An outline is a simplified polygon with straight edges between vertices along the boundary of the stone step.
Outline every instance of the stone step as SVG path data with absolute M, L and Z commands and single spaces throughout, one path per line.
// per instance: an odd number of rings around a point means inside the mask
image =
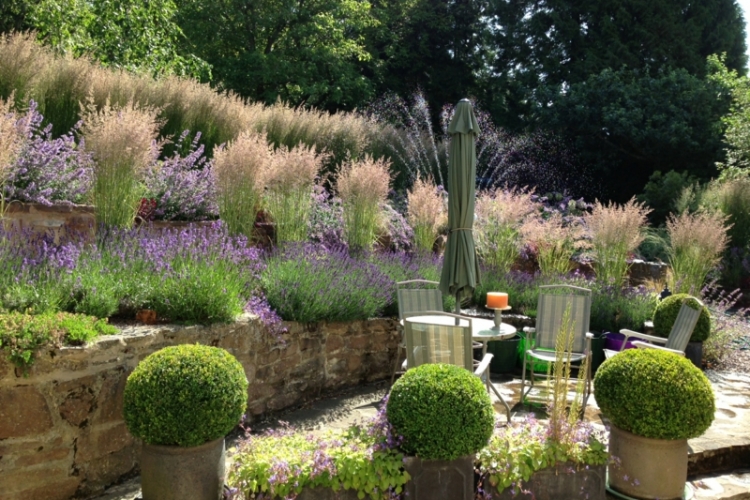
M 694 500 L 750 500 L 750 469 L 719 475 L 710 475 L 700 476 L 690 481 L 694 494 Z

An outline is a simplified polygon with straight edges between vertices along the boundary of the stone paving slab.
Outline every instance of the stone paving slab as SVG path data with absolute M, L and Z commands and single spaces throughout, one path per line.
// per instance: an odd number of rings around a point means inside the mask
M 724 466 L 735 469 L 724 473 L 697 476 L 690 482 L 695 494 L 695 500 L 750 500 L 750 470 L 744 470 L 731 463 L 738 455 L 732 455 L 732 450 L 739 453 L 746 449 L 750 453 L 750 376 L 744 374 L 707 372 L 717 397 L 716 406 L 716 419 L 711 427 L 703 436 L 689 441 L 691 468 L 696 469 L 695 464 L 705 463 L 710 467 Z M 314 430 L 326 428 L 344 428 L 374 416 L 388 388 L 386 382 L 352 388 L 342 392 L 338 396 L 319 400 L 256 423 L 253 430 L 261 431 L 287 424 L 302 430 Z M 140 500 L 140 478 L 136 477 L 119 485 L 110 488 L 95 500 Z M 512 402 L 519 401 L 521 384 L 519 379 L 493 375 L 492 380 L 505 399 Z M 597 427 L 604 428 L 605 422 L 593 396 L 588 401 L 585 418 Z M 512 408 L 512 421 L 522 421 L 531 411 L 539 418 L 545 418 L 541 407 L 520 406 L 517 402 Z M 546 387 L 540 382 L 530 394 L 531 399 L 544 400 Z M 227 445 L 230 462 L 239 436 L 231 436 Z M 501 416 L 505 416 L 505 407 L 493 396 L 493 402 L 496 412 Z M 750 461 L 744 461 L 744 469 L 750 465 Z

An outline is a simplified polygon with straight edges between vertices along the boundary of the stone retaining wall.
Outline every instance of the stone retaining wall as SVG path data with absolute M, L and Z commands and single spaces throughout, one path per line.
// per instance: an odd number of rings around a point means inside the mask
M 126 429 L 122 415 L 122 394 L 127 376 L 144 357 L 166 346 L 189 343 L 198 343 L 226 348 L 242 363 L 250 383 L 248 413 L 255 416 L 297 405 L 325 391 L 389 377 L 399 340 L 395 320 L 389 319 L 310 325 L 291 323 L 283 346 L 268 335 L 255 317 L 243 316 L 236 323 L 208 326 L 125 326 L 118 335 L 103 337 L 88 347 L 41 350 L 26 378 L 0 352 L 0 500 L 64 500 L 89 496 L 137 469 L 138 446 Z

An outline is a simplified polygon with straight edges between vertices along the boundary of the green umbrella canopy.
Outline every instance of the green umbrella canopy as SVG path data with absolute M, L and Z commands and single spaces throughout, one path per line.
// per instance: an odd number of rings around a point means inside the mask
M 448 170 L 448 218 L 449 230 L 439 288 L 443 293 L 457 296 L 458 300 L 472 293 L 476 285 L 480 283 L 480 276 L 473 235 L 475 196 L 476 162 L 475 139 L 480 131 L 471 103 L 466 98 L 458 103 L 448 129 L 451 139 Z

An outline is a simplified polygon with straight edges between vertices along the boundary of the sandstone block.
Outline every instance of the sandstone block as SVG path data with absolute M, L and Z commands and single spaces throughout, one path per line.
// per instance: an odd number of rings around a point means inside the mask
M 20 386 L 0 389 L 0 439 L 40 434 L 52 428 L 53 424 L 49 408 L 45 399 L 36 387 L 28 386 Z
M 76 464 L 84 463 L 94 459 L 98 459 L 112 453 L 119 451 L 133 445 L 133 438 L 127 429 L 124 422 L 108 427 L 93 427 L 86 433 L 79 438 L 75 460 Z

